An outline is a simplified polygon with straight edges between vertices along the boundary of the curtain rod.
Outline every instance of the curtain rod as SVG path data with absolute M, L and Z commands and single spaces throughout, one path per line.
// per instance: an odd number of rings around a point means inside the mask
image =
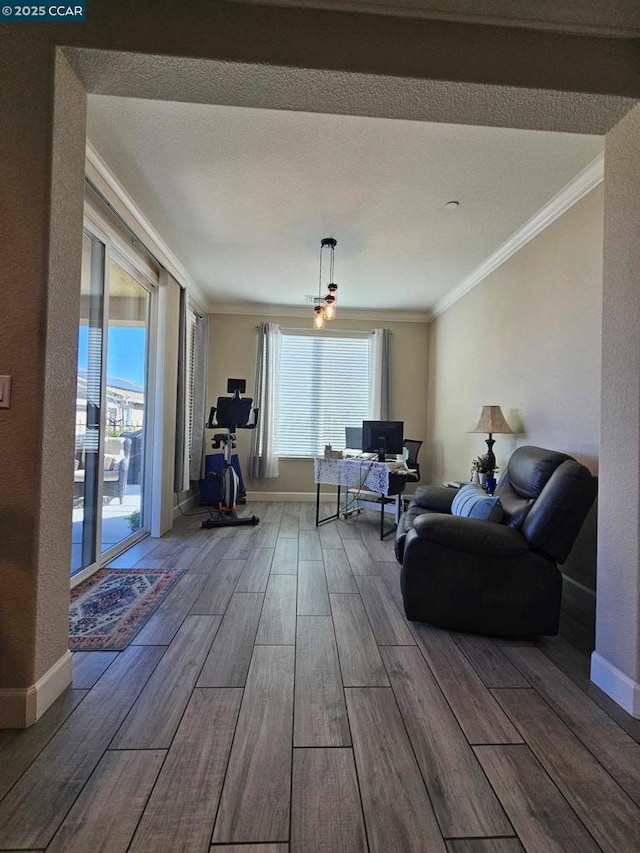
M 367 334 L 372 334 L 374 330 L 364 330 L 346 329 L 330 330 L 332 329 L 315 330 L 309 327 L 294 327 L 284 326 L 283 328 L 289 331 L 311 333 L 316 333 L 320 331 L 331 334 L 346 333 L 355 333 L 364 335 Z M 262 324 L 256 324 L 254 328 L 259 329 Z M 392 330 L 389 330 L 389 334 L 393 334 Z

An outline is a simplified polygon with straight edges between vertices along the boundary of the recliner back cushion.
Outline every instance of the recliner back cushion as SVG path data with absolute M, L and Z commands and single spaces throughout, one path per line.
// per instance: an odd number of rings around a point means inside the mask
M 509 461 L 508 466 L 495 491 L 495 495 L 500 497 L 503 509 L 503 523 L 510 527 L 521 528 L 532 506 L 557 468 L 570 457 L 565 454 L 532 446 L 523 446 L 515 450 Z
M 495 490 L 494 494 L 500 497 L 503 511 L 502 523 L 507 526 L 519 529 L 524 521 L 533 503 L 533 499 L 527 499 L 520 496 L 509 481 L 507 472 L 501 479 L 499 485 Z
M 595 499 L 597 487 L 597 481 L 586 467 L 570 458 L 559 466 L 549 479 L 539 498 L 535 503 L 522 526 L 522 532 L 533 548 L 545 554 L 561 564 L 565 562 L 583 523 Z
M 515 450 L 508 463 L 508 473 L 511 484 L 519 496 L 525 498 L 537 498 L 553 473 L 563 462 L 572 459 L 568 455 L 531 446 L 523 446 Z

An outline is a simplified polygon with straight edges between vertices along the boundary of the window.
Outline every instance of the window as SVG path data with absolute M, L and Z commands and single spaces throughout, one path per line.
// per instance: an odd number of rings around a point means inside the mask
M 321 454 L 326 444 L 339 448 L 344 447 L 344 426 L 360 426 L 369 415 L 369 355 L 370 345 L 368 333 L 319 336 L 317 332 L 308 334 L 283 331 L 280 370 L 278 452 L 279 456 L 306 457 Z

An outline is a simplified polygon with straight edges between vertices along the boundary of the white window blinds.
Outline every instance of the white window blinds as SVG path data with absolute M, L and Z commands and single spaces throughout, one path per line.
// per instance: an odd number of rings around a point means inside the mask
M 345 426 L 360 426 L 369 415 L 369 334 L 324 335 L 287 332 L 283 329 L 280 373 L 279 406 L 278 454 L 282 456 L 305 457 L 322 454 L 327 443 L 336 448 L 345 448 Z

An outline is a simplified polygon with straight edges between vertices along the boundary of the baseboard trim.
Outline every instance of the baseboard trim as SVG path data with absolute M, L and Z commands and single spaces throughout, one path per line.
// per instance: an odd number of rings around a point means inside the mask
M 180 516 L 182 512 L 187 510 L 196 505 L 199 499 L 199 493 L 197 490 L 193 492 L 186 498 L 175 505 L 173 509 L 173 516 L 174 520 Z
M 38 720 L 69 685 L 72 679 L 72 654 L 68 649 L 45 674 L 33 685 L 23 688 L 0 688 L 0 729 L 15 728 L 23 729 L 32 725 Z
M 274 501 L 285 502 L 315 502 L 316 498 L 316 492 L 281 492 L 251 491 L 247 493 L 247 500 L 258 502 Z M 321 496 L 324 501 L 328 500 L 335 501 L 335 495 L 329 495 L 325 497 Z
M 594 651 L 591 656 L 591 680 L 628 713 L 636 719 L 640 719 L 640 685 L 600 655 Z

